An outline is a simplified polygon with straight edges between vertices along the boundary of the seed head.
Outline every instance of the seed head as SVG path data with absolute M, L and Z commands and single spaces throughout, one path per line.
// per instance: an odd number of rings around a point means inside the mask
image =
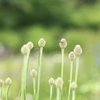
M 30 51 L 34 46 L 32 42 L 28 42 L 27 45 L 29 47 Z
M 62 77 L 61 79 L 60 77 L 56 79 L 55 83 L 56 87 L 61 88 L 63 84 L 63 82 Z
M 46 41 L 42 38 L 38 41 L 38 45 L 41 47 L 44 47 L 46 43 Z
M 82 53 L 82 49 L 80 45 L 76 45 L 74 49 L 74 52 L 76 56 L 78 56 Z
M 66 49 L 67 44 L 66 40 L 64 38 L 60 40 L 59 44 L 60 48 L 64 49 L 65 47 Z
M 55 80 L 52 78 L 49 79 L 49 84 L 51 85 L 55 84 Z
M 74 82 L 72 82 L 70 86 L 72 89 L 76 89 L 77 88 L 77 84 Z
M 8 77 L 5 81 L 6 85 L 10 85 L 12 82 L 13 81 L 9 78 Z
M 74 52 L 70 52 L 69 54 L 69 58 L 70 60 L 74 60 L 75 59 L 75 55 Z
M 21 49 L 22 54 L 26 55 L 29 51 L 29 49 L 28 45 L 23 45 Z
M 0 87 L 3 87 L 1 86 L 5 83 L 4 82 L 1 78 L 0 81 Z
M 37 75 L 37 74 L 36 70 L 33 69 L 30 73 L 30 74 L 32 77 L 36 77 Z

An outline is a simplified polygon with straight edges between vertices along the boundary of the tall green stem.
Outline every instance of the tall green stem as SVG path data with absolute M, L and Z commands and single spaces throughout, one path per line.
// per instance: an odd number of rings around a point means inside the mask
M 60 88 L 57 87 L 57 95 L 56 100 L 60 100 Z
M 6 100 L 8 100 L 8 94 L 10 86 L 11 85 L 7 85 L 6 92 Z
M 61 77 L 63 81 L 63 75 L 64 63 L 64 49 L 61 49 L 62 56 L 62 60 L 61 69 Z
M 36 100 L 36 89 L 35 78 L 33 78 L 33 100 Z
M 79 68 L 79 56 L 77 56 L 76 59 L 76 68 L 75 77 L 75 81 L 77 85 L 78 72 Z
M 40 52 L 39 65 L 39 69 L 38 78 L 37 91 L 37 95 L 36 100 L 40 99 L 39 98 L 40 85 L 40 81 L 41 71 L 41 67 L 42 59 L 43 47 L 40 47 Z
M 0 86 L 0 98 L 2 98 L 2 86 Z
M 70 94 L 71 88 L 70 87 L 72 79 L 72 75 L 73 65 L 73 60 L 71 60 L 70 63 L 70 77 L 69 84 L 68 95 L 68 99 L 66 100 L 70 100 Z
M 26 84 L 27 74 L 28 68 L 29 56 L 30 52 L 26 55 L 24 55 L 24 63 L 22 71 L 22 78 L 21 82 L 22 80 L 21 85 L 21 100 L 26 100 Z
M 75 100 L 75 90 L 73 88 L 72 93 L 72 100 Z
M 52 91 L 53 85 L 50 85 L 50 100 L 52 100 Z

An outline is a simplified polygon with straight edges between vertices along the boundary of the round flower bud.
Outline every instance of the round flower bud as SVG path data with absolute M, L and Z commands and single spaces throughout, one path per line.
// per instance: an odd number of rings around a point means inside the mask
M 61 79 L 60 77 L 56 79 L 55 83 L 56 87 L 61 88 L 63 84 L 63 82 L 62 77 Z
M 65 47 L 66 49 L 67 44 L 66 40 L 64 38 L 60 40 L 59 44 L 60 48 L 64 49 Z
M 72 89 L 76 89 L 77 88 L 77 84 L 74 82 L 72 82 L 70 86 Z
M 49 79 L 49 84 L 51 85 L 55 84 L 55 80 L 52 78 Z
M 21 49 L 22 54 L 26 55 L 29 51 L 29 47 L 27 45 L 23 45 Z
M 46 43 L 46 41 L 42 38 L 38 41 L 38 45 L 41 47 L 44 47 Z
M 74 52 L 76 56 L 78 56 L 82 53 L 82 49 L 80 45 L 76 45 L 74 49 Z
M 31 76 L 33 77 L 37 76 L 37 74 L 36 70 L 33 69 L 30 73 Z
M 5 83 L 4 82 L 1 78 L 0 81 L 0 87 L 3 87 L 1 86 Z
M 75 55 L 74 52 L 70 52 L 69 54 L 69 58 L 70 60 L 74 60 L 75 59 Z
M 5 81 L 6 85 L 10 85 L 12 82 L 13 81 L 9 78 L 8 77 Z
M 30 51 L 34 46 L 32 42 L 28 42 L 27 45 L 29 47 Z

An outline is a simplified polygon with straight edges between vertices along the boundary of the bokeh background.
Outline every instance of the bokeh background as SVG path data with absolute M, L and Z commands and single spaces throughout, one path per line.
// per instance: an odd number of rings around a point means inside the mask
M 80 58 L 80 65 L 79 72 L 78 87 L 76 95 L 77 100 L 99 100 L 100 98 L 100 0 L 0 0 L 0 76 L 4 81 L 7 77 L 11 77 L 13 81 L 10 92 L 10 100 L 15 100 L 14 98 L 18 96 L 20 93 L 20 89 L 21 71 L 23 64 L 23 56 L 20 51 L 21 46 L 31 40 L 34 44 L 34 48 L 31 53 L 30 58 L 29 70 L 28 74 L 27 83 L 27 92 L 29 97 L 30 95 L 28 94 L 32 94 L 32 80 L 29 73 L 30 73 L 31 69 L 35 68 L 38 72 L 38 60 L 39 52 L 38 41 L 40 38 L 44 38 L 47 42 L 47 43 L 44 49 L 43 64 L 42 68 L 41 83 L 40 100 L 49 100 L 49 86 L 48 81 L 51 76 L 55 79 L 60 76 L 61 56 L 60 52 L 61 52 L 60 48 L 58 43 L 61 38 L 65 38 L 67 41 L 68 45 L 66 49 L 65 49 L 64 84 L 64 96 L 65 100 L 66 100 L 67 96 L 67 94 L 69 75 L 70 62 L 68 58 L 68 55 L 70 51 L 72 51 L 76 44 L 80 44 L 83 50 L 83 53 Z M 5 98 L 5 85 L 3 88 L 3 98 Z M 55 94 L 56 90 L 54 89 L 53 97 L 55 98 L 56 96 Z M 73 78 L 74 80 L 74 76 L 73 74 Z M 74 70 L 75 72 L 75 67 Z

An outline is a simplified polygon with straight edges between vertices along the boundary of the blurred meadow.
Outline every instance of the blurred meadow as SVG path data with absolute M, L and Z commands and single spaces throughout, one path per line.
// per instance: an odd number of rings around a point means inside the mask
M 12 86 L 11 84 L 10 95 L 9 100 L 15 100 L 15 96 L 16 98 L 20 93 L 21 70 L 23 65 L 23 56 L 20 51 L 22 45 L 28 42 L 29 41 L 33 42 L 34 46 L 30 55 L 30 59 L 29 68 L 27 79 L 27 92 L 28 94 L 32 94 L 32 79 L 30 75 L 30 71 L 34 68 L 38 71 L 38 63 L 39 51 L 38 40 L 43 37 L 46 41 L 46 45 L 44 48 L 42 67 L 41 80 L 40 100 L 49 100 L 49 86 L 48 82 L 49 78 L 53 77 L 55 79 L 60 76 L 61 58 L 61 50 L 59 46 L 59 40 L 63 38 L 65 38 L 68 44 L 68 45 L 65 50 L 64 74 L 64 100 L 68 99 L 67 98 L 68 87 L 69 73 L 70 62 L 68 58 L 68 54 L 73 50 L 76 44 L 80 44 L 83 50 L 83 52 L 80 58 L 79 74 L 78 79 L 78 88 L 76 94 L 76 100 L 100 100 L 100 0 L 0 0 L 0 78 L 4 80 L 8 77 L 10 77 L 13 81 Z M 55 99 L 56 95 L 56 90 L 54 90 L 53 96 Z M 5 87 L 3 87 L 3 95 L 5 91 Z M 5 98 L 4 94 L 2 98 Z

